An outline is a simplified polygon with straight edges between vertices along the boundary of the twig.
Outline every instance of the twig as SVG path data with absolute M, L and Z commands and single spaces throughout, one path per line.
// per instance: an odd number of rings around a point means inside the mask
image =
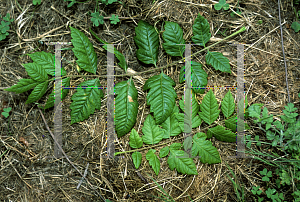
M 84 172 L 84 177 L 86 177 L 88 168 L 89 167 L 89 163 L 88 162 L 86 168 Z M 77 187 L 77 189 L 79 189 L 84 179 L 83 177 L 82 177 Z
M 290 97 L 288 83 L 288 77 L 287 68 L 285 56 L 284 50 L 283 39 L 283 34 L 281 22 L 280 7 L 280 0 L 278 0 L 279 17 L 279 21 L 281 33 L 281 43 L 282 47 L 283 57 L 285 68 L 286 80 L 286 84 L 288 96 L 288 101 L 290 104 Z
M 98 193 L 93 187 L 93 186 L 88 180 L 77 168 L 68 157 L 60 145 L 57 141 L 49 127 L 47 123 L 41 110 L 38 108 L 39 111 L 41 115 L 47 129 L 51 135 L 54 141 L 57 145 L 58 147 L 61 151 L 67 160 L 72 166 L 86 181 L 90 186 L 101 198 L 104 202 L 106 201 L 101 194 Z M 100 187 L 98 188 L 111 192 L 108 190 L 104 189 Z

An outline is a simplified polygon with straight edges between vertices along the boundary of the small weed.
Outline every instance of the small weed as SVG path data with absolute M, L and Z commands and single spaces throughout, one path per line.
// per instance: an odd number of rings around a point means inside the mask
M 33 4 L 34 5 L 40 4 L 39 5 L 41 4 L 41 0 L 32 0 Z
M 268 161 L 258 157 L 255 158 L 269 165 L 277 167 L 275 172 L 280 178 L 276 180 L 276 184 L 279 189 L 282 186 L 295 184 L 296 188 L 292 194 L 296 201 L 300 201 L 299 197 L 300 193 L 300 182 L 299 184 L 300 176 L 300 164 L 299 160 L 300 154 L 300 121 L 295 119 L 298 115 L 297 110 L 292 103 L 288 103 L 288 104 L 283 111 L 284 115 L 280 116 L 281 120 L 277 120 L 273 122 L 273 115 L 269 115 L 266 107 L 261 111 L 262 104 L 254 104 L 248 108 L 249 116 L 254 118 L 254 123 L 258 124 L 260 129 L 265 132 L 267 140 L 272 141 L 269 143 L 259 141 L 259 136 L 256 135 L 253 142 L 250 135 L 246 136 L 247 142 L 247 148 L 251 148 L 251 143 L 254 142 L 259 146 L 263 143 L 275 147 L 279 151 L 286 154 L 282 157 L 275 152 L 273 156 L 269 154 L 261 152 L 248 152 L 252 154 L 274 158 L 274 160 L 268 162 Z M 283 193 L 278 193 L 276 189 L 269 187 L 265 192 L 268 198 L 274 202 L 278 201 L 281 202 L 284 198 Z M 267 182 L 267 186 L 269 185 L 272 175 L 272 171 L 268 171 L 266 167 L 259 173 L 263 176 L 261 180 Z M 260 195 L 259 187 L 253 187 L 252 192 L 254 194 Z M 291 165 L 281 165 L 277 162 L 288 163 Z M 284 159 L 284 156 L 292 156 L 288 159 Z M 262 198 L 258 197 L 258 201 L 262 201 Z M 265 128 L 261 127 L 264 123 Z
M 227 1 L 225 0 L 219 0 L 219 3 L 215 4 L 214 6 L 215 10 L 221 10 L 223 7 L 224 10 L 228 10 L 229 8 L 229 4 L 225 2 Z
M 11 28 L 8 26 L 12 23 L 10 22 L 13 22 L 13 19 L 10 19 L 10 15 L 8 12 L 5 17 L 4 16 L 2 21 L 1 19 L 0 30 L 0 41 L 5 39 L 9 34 L 7 31 Z M 0 18 L 2 18 L 1 14 L 0 13 Z
M 100 12 L 94 12 L 96 13 L 92 13 L 91 16 L 92 16 L 91 20 L 93 23 L 93 25 L 98 27 L 99 25 L 104 23 L 104 17 L 103 16 L 98 13 Z
M 9 116 L 9 112 L 10 112 L 12 108 L 10 107 L 6 108 L 4 108 L 2 114 L 5 118 L 8 118 Z
M 262 20 L 258 20 L 257 24 L 258 23 L 260 25 L 264 22 Z
M 115 2 L 122 4 L 122 2 L 117 0 L 96 0 L 96 7 L 95 12 L 91 13 L 91 21 L 93 22 L 93 26 L 94 26 L 98 27 L 100 24 L 104 24 L 104 16 L 100 15 L 98 7 L 98 2 L 101 2 L 106 5 L 106 6 Z M 118 17 L 118 15 L 112 15 L 111 19 L 110 17 L 111 23 L 112 24 L 116 24 L 120 21 Z M 70 7 L 74 5 L 76 3 L 86 3 L 84 2 L 79 2 L 75 0 L 63 0 L 66 1 L 70 1 L 70 4 L 69 2 L 68 7 Z M 41 1 L 39 0 L 32 0 L 35 1 Z
M 228 165 L 226 162 L 226 164 L 227 168 L 231 171 L 230 172 L 234 178 L 234 181 L 227 173 L 226 175 L 230 180 L 232 183 L 237 197 L 237 201 L 241 202 L 245 202 L 245 192 L 243 184 L 242 187 L 238 184 L 240 183 L 236 183 L 237 180 L 235 175 L 231 169 Z

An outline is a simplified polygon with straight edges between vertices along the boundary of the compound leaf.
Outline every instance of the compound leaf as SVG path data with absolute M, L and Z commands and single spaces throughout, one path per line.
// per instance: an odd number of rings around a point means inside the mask
M 152 116 L 149 114 L 146 119 L 144 123 L 144 125 L 142 129 L 144 135 L 142 137 L 144 143 L 147 144 L 154 144 L 158 143 L 163 139 L 164 131 L 157 126 L 159 125 L 155 125 L 155 122 Z
M 204 17 L 199 14 L 198 13 L 198 17 L 195 19 L 193 27 L 193 34 L 192 41 L 195 43 L 205 47 L 205 44 L 210 40 L 211 36 L 210 29 L 208 21 Z
M 5 89 L 3 90 L 7 91 L 19 93 L 22 93 L 27 91 L 31 89 L 40 83 L 32 79 L 20 79 L 18 83 L 17 84 L 12 86 L 12 87 Z
M 217 70 L 221 70 L 219 71 L 231 73 L 231 68 L 229 63 L 229 59 L 224 56 L 223 55 L 222 53 L 218 52 L 211 52 L 209 50 L 205 57 L 206 61 L 207 64 L 212 66 Z
M 129 81 L 124 81 L 120 82 L 115 85 L 115 94 L 117 95 L 115 101 L 115 117 L 116 133 L 118 134 L 118 138 L 128 133 L 132 128 L 136 122 L 136 120 L 138 109 L 138 100 L 137 102 L 138 94 L 137 89 L 136 89 L 132 79 L 127 80 Z
M 143 143 L 142 138 L 140 137 L 135 129 L 132 129 L 130 136 L 130 140 L 129 144 L 131 148 L 138 148 L 142 147 Z
M 233 131 L 225 130 L 225 128 L 219 125 L 213 128 L 209 128 L 207 132 L 207 136 L 209 136 L 211 137 L 212 135 L 216 137 L 219 141 L 230 142 L 236 142 L 236 133 L 231 132 Z
M 53 107 L 55 102 L 55 99 L 54 88 L 48 99 L 44 107 L 44 109 L 47 109 Z M 68 77 L 63 79 L 62 80 L 62 86 L 67 87 L 71 86 L 70 85 L 70 78 Z M 69 91 L 69 89 L 63 89 L 62 92 L 62 99 L 64 99 L 68 93 Z
M 194 87 L 198 87 L 198 89 L 194 88 L 193 89 L 194 92 L 203 94 L 205 90 L 206 89 L 200 89 L 202 86 L 202 88 L 206 86 L 207 84 L 207 74 L 202 68 L 202 64 L 192 61 L 191 67 L 192 85 Z M 185 81 L 185 66 L 183 66 L 180 71 L 179 82 L 182 83 Z
M 145 90 L 151 89 L 147 95 L 147 105 L 151 105 L 150 108 L 150 112 L 153 112 L 156 123 L 156 124 L 160 124 L 162 123 L 169 117 L 173 110 L 175 104 L 175 100 L 177 96 L 176 92 L 172 86 L 175 86 L 176 84 L 172 79 L 163 73 L 159 74 L 161 75 L 157 75 L 153 76 L 147 80 L 143 88 Z
M 164 49 L 165 49 L 166 53 L 172 56 L 182 56 L 183 58 L 183 54 L 185 49 L 185 41 L 183 38 L 183 33 L 181 28 L 177 23 L 173 22 L 165 21 L 165 26 L 164 24 L 165 31 L 163 32 L 163 36 L 162 36 L 165 42 L 165 43 L 162 44 Z M 180 45 L 175 45 L 177 44 L 182 44 Z
M 80 68 L 84 69 L 86 71 L 91 73 L 96 74 L 97 66 L 97 56 L 95 52 L 92 44 L 89 40 L 83 33 L 76 29 L 72 27 L 70 27 L 71 31 L 71 37 L 72 37 L 71 41 L 74 47 L 72 50 L 73 50 L 74 54 L 77 58 L 78 60 L 76 61 Z
M 175 167 L 177 171 L 178 172 L 183 174 L 198 175 L 196 166 L 192 158 L 184 158 L 182 157 L 187 155 L 187 153 L 178 149 L 182 146 L 181 145 L 180 143 L 175 143 L 170 146 L 170 155 L 167 161 L 168 164 L 170 169 L 173 170 L 174 170 Z M 176 144 L 178 145 L 173 145 Z
M 47 89 L 49 81 L 48 83 L 48 81 L 44 81 L 44 82 L 37 85 L 28 97 L 28 98 L 25 104 L 33 103 L 34 102 L 40 99 L 45 93 Z
M 23 65 L 25 68 L 29 76 L 34 80 L 39 82 L 40 83 L 45 81 L 48 80 L 48 76 L 47 73 L 44 68 L 40 65 L 36 63 L 25 63 L 27 64 L 23 64 Z
M 93 114 L 95 110 L 96 109 L 100 110 L 101 104 L 101 99 L 104 97 L 102 89 L 97 89 L 102 86 L 100 84 L 99 79 L 95 79 L 91 80 L 88 80 L 81 83 L 77 89 L 77 92 L 73 94 L 72 98 L 71 98 L 73 102 L 72 102 L 70 106 L 71 112 L 71 124 L 76 123 L 82 121 L 86 119 L 91 115 L 89 114 Z M 96 87 L 94 88 L 83 88 L 85 87 Z
M 32 54 L 28 54 L 33 61 L 39 65 L 41 65 L 43 69 L 44 68 L 48 75 L 55 76 L 55 57 L 53 54 L 49 53 L 47 53 L 42 51 L 40 52 L 36 52 Z M 61 75 L 64 76 L 68 73 L 66 71 L 62 66 L 61 71 Z
M 132 155 L 133 162 L 135 166 L 136 169 L 138 169 L 141 163 L 142 158 L 142 154 L 139 152 L 134 152 Z
M 221 103 L 222 103 L 221 108 L 222 112 L 226 118 L 227 118 L 232 115 L 233 111 L 234 113 L 235 106 L 234 99 L 232 95 L 230 90 L 229 90 L 224 97 Z
M 206 123 L 210 125 L 211 124 L 218 118 L 220 111 L 219 109 L 218 111 L 218 106 L 217 101 L 214 94 L 213 93 L 211 89 L 204 97 L 201 104 L 200 103 L 201 112 L 199 112 L 200 118 L 206 122 Z
M 137 45 L 139 49 L 136 52 L 137 58 L 141 61 L 146 64 L 152 64 L 156 65 L 158 58 L 159 37 L 158 34 L 155 29 L 154 26 L 150 25 L 146 22 L 140 20 L 137 27 L 135 27 L 135 31 L 136 35 L 134 38 L 134 40 Z
M 158 158 L 155 154 L 156 150 L 155 149 L 151 149 L 147 152 L 146 157 L 146 158 L 149 162 L 149 165 L 153 167 L 152 168 L 156 174 L 157 175 L 159 174 L 160 166 L 160 162 Z
M 203 133 L 197 133 L 193 138 L 192 155 L 195 156 L 199 155 L 200 159 L 201 162 L 204 163 L 212 164 L 221 163 L 220 155 L 216 147 L 214 147 L 210 141 L 206 140 L 206 135 Z

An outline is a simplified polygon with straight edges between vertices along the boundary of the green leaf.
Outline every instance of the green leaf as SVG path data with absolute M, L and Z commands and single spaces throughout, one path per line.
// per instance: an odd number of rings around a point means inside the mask
M 203 94 L 205 90 L 206 89 L 200 89 L 201 86 L 202 88 L 207 86 L 207 74 L 202 68 L 202 64 L 192 61 L 191 68 L 192 86 L 194 87 L 198 87 L 199 89 L 193 88 L 193 90 L 195 93 L 199 93 Z M 179 82 L 182 83 L 185 81 L 185 66 L 183 66 L 180 71 Z
M 111 24 L 116 24 L 120 21 L 118 17 L 118 15 L 114 15 L 114 13 L 110 19 L 111 20 Z
M 27 64 L 23 64 L 23 65 L 25 68 L 29 76 L 36 81 L 40 82 L 44 82 L 44 81 L 48 80 L 48 78 L 47 74 L 45 70 L 42 66 L 37 64 L 38 63 L 25 63 Z
M 46 81 L 45 82 L 38 84 L 31 93 L 28 97 L 28 98 L 25 104 L 33 103 L 34 102 L 40 99 L 45 93 L 47 89 L 48 85 L 48 83 L 50 82 Z
M 249 114 L 249 116 L 252 117 L 259 119 L 260 119 L 261 109 L 262 106 L 257 103 L 252 105 L 248 108 Z
M 283 110 L 284 115 L 280 116 L 282 120 L 286 122 L 287 123 L 288 123 L 292 124 L 296 122 L 296 118 L 298 115 L 298 113 L 291 113 L 298 110 L 296 109 L 298 108 L 295 108 L 293 103 L 289 103 L 287 104 L 289 105 L 285 106 L 285 110 Z
M 226 120 L 225 119 L 225 124 L 226 128 L 230 129 L 232 132 L 237 132 L 237 126 L 236 128 L 237 122 L 237 116 L 235 116 L 237 115 L 233 116 L 230 118 Z M 245 130 L 251 129 L 247 123 L 245 123 Z
M 67 5 L 68 9 L 70 7 L 75 3 L 76 3 L 76 0 L 63 0 L 66 1 L 71 1 L 70 4 Z
M 203 164 L 204 163 L 212 164 L 221 163 L 221 160 L 220 155 L 217 149 L 217 148 L 214 147 L 210 141 L 206 140 L 206 135 L 203 133 L 196 133 L 198 134 L 194 135 L 193 140 L 192 155 L 194 156 L 198 156 L 199 154 L 200 160 Z
M 47 109 L 53 107 L 55 102 L 55 99 L 54 88 L 48 99 L 44 107 L 44 109 Z M 70 78 L 68 77 L 63 79 L 62 80 L 62 86 L 69 87 L 70 85 Z M 65 98 L 69 91 L 69 89 L 63 89 L 62 92 L 62 101 Z
M 9 111 L 10 112 L 12 108 L 10 107 L 6 108 L 3 108 L 3 112 L 1 113 L 6 119 L 9 115 Z
M 229 59 L 224 56 L 223 55 L 222 53 L 218 52 L 211 52 L 209 50 L 205 57 L 206 61 L 207 64 L 212 66 L 217 70 L 221 70 L 219 71 L 231 73 L 231 68 L 229 63 Z
M 156 124 L 155 126 L 155 122 L 152 116 L 149 114 L 146 119 L 144 123 L 144 125 L 142 129 L 144 135 L 142 137 L 144 143 L 147 144 L 153 144 L 151 145 L 158 143 L 163 139 L 164 131 L 160 129 Z
M 91 13 L 92 18 L 91 19 L 92 23 L 93 21 L 93 26 L 94 26 L 98 27 L 100 23 L 101 24 L 102 24 L 105 22 L 103 21 L 104 17 L 103 16 L 98 13 L 100 12 L 94 12 L 96 13 Z
M 282 168 L 282 172 L 280 177 L 282 185 L 284 186 L 285 184 L 290 185 L 291 184 L 291 180 L 292 180 L 288 172 L 287 172 L 283 169 Z
M 212 135 L 216 137 L 219 141 L 228 142 L 236 142 L 236 133 L 233 132 L 225 129 L 225 128 L 219 125 L 217 125 L 217 126 L 213 128 L 209 128 L 207 132 L 207 136 L 212 136 Z
M 291 28 L 297 33 L 300 29 L 300 23 L 296 21 L 292 23 Z
M 32 3 L 33 1 L 33 5 L 35 5 L 39 4 L 40 5 L 41 4 L 41 0 L 33 0 Z
M 205 47 L 205 44 L 209 41 L 211 37 L 209 24 L 207 20 L 202 16 L 199 14 L 198 13 L 198 17 L 195 19 L 193 27 L 193 34 L 192 41 L 196 44 L 198 44 Z
M 174 170 L 175 167 L 177 171 L 178 172 L 183 174 L 198 175 L 196 166 L 192 158 L 182 158 L 182 157 L 187 155 L 187 153 L 178 149 L 182 146 L 181 145 L 180 143 L 173 143 L 170 147 L 170 155 L 167 161 L 168 164 L 170 169 L 173 170 Z
M 229 8 L 229 4 L 225 2 L 227 1 L 225 0 L 219 0 L 219 3 L 215 4 L 214 6 L 215 10 L 221 10 L 223 7 L 224 10 L 228 10 Z
M 204 97 L 201 104 L 200 103 L 201 112 L 199 112 L 200 118 L 206 122 L 206 123 L 210 125 L 218 118 L 220 111 L 219 109 L 218 111 L 218 106 L 217 101 L 214 94 L 212 90 L 210 90 Z
M 176 113 L 174 114 L 179 123 L 179 127 L 180 126 L 182 132 L 184 132 L 184 114 L 182 113 Z M 201 116 L 196 116 L 192 117 L 192 128 L 196 128 L 201 125 L 202 121 L 200 117 Z
M 174 144 L 170 145 L 170 150 L 178 150 L 182 147 L 181 143 L 172 143 Z
M 192 147 L 192 138 L 193 137 L 190 136 L 186 137 L 183 144 L 185 152 L 186 151 L 187 151 L 191 149 Z
M 120 67 L 124 69 L 125 71 L 126 72 L 127 72 L 127 68 L 128 68 L 126 60 L 124 55 L 120 52 L 114 47 L 114 53 L 117 58 L 120 62 L 118 63 Z M 107 42 L 101 39 L 90 29 L 90 31 L 95 38 L 99 41 L 104 44 L 108 44 Z M 104 45 L 103 47 L 106 51 L 107 49 L 107 45 Z
M 160 150 L 159 157 L 162 158 L 168 155 L 170 150 L 169 147 L 170 146 L 167 146 L 165 147 Z
M 192 128 L 196 128 L 201 125 L 202 121 L 200 117 L 201 116 L 195 116 L 194 118 L 193 116 L 192 123 Z
M 118 1 L 119 0 L 102 0 L 102 3 L 105 3 L 105 5 L 111 4 Z
M 20 79 L 18 83 L 17 84 L 12 86 L 12 87 L 5 89 L 3 90 L 7 91 L 19 93 L 22 93 L 27 91 L 31 89 L 40 83 L 32 79 Z
M 49 53 L 47 53 L 42 51 L 40 52 L 36 52 L 32 54 L 28 54 L 33 61 L 37 64 L 41 66 L 47 73 L 48 74 L 52 76 L 55 76 L 55 57 L 53 54 Z M 61 71 L 61 75 L 64 76 L 68 73 L 66 71 L 62 66 Z
M 76 29 L 72 27 L 70 27 L 71 31 L 71 37 L 72 37 L 71 41 L 74 47 L 73 49 L 72 49 L 74 53 L 78 60 L 76 61 L 80 68 L 84 69 L 86 71 L 91 73 L 96 74 L 97 66 L 97 56 L 95 52 L 92 44 L 89 40 L 83 33 Z
M 135 149 L 142 147 L 143 143 L 142 138 L 140 137 L 135 129 L 132 129 L 130 136 L 130 140 L 129 144 L 131 148 L 137 148 Z
M 139 49 L 136 52 L 137 58 L 141 61 L 146 64 L 152 64 L 156 65 L 158 58 L 159 37 L 158 34 L 155 29 L 154 26 L 149 25 L 148 23 L 141 20 L 140 20 L 137 27 L 135 27 L 135 31 L 136 35 L 134 38 L 134 40 L 137 45 Z
M 116 133 L 118 134 L 118 138 L 128 133 L 132 128 L 136 122 L 136 119 L 138 111 L 138 100 L 137 102 L 138 94 L 137 89 L 136 89 L 132 79 L 127 80 L 129 81 L 124 81 L 120 82 L 115 85 L 115 94 L 117 95 L 115 99 L 115 117 Z
M 177 24 L 178 23 L 165 21 L 165 25 L 164 26 L 165 30 L 163 33 L 163 38 L 165 42 L 165 43 L 162 44 L 164 49 L 165 49 L 166 53 L 172 56 L 179 56 L 183 57 L 183 54 L 185 50 L 185 41 L 183 38 L 183 33 L 181 27 Z M 180 45 L 175 45 L 177 44 L 182 44 Z
M 222 112 L 226 118 L 230 117 L 234 111 L 235 107 L 234 99 L 232 95 L 230 89 L 226 94 L 223 99 L 221 108 Z
M 100 110 L 101 104 L 101 99 L 104 97 L 102 89 L 97 89 L 101 87 L 99 80 L 100 79 L 94 79 L 92 80 L 88 80 L 81 83 L 77 89 L 77 92 L 73 94 L 72 98 L 71 98 L 73 102 L 72 102 L 70 106 L 71 112 L 71 125 L 78 122 L 82 121 L 86 119 L 92 114 L 94 113 L 95 109 L 95 108 L 99 110 Z M 95 88 L 83 88 L 85 87 L 80 88 L 78 88 L 82 86 L 91 87 L 97 87 Z
M 176 118 L 175 114 L 171 114 L 162 124 L 160 124 L 165 131 L 164 130 L 164 134 L 163 138 L 166 139 L 171 137 L 169 136 L 176 136 L 180 134 L 181 133 L 181 129 L 179 125 L 179 123 Z
M 142 154 L 139 152 L 134 152 L 132 155 L 133 162 L 135 166 L 136 169 L 138 169 L 141 163 L 142 158 Z
M 151 105 L 150 108 L 150 112 L 153 112 L 156 123 L 156 124 L 160 124 L 162 123 L 169 117 L 173 110 L 175 103 L 175 99 L 177 98 L 177 94 L 172 86 L 175 86 L 176 84 L 172 79 L 163 73 L 159 74 L 161 75 L 157 75 L 153 76 L 147 80 L 142 90 L 146 90 L 150 89 L 149 93 L 147 95 L 147 105 Z
M 196 99 L 196 96 L 193 90 L 192 93 L 192 128 L 195 128 L 201 125 L 202 120 L 201 120 L 199 116 L 197 116 L 198 113 L 200 108 L 198 103 Z M 179 114 L 177 115 L 176 115 L 178 120 L 180 121 L 180 126 L 182 130 L 183 133 L 184 131 L 184 114 Z M 183 100 L 179 100 L 179 105 L 182 111 L 184 111 L 184 102 Z
M 159 174 L 160 166 L 160 162 L 158 158 L 155 154 L 156 150 L 155 149 L 151 149 L 147 152 L 146 157 L 146 158 L 149 162 L 149 165 L 153 167 L 152 168 L 156 174 L 157 175 Z
M 196 99 L 196 96 L 194 92 L 192 92 L 192 117 L 198 116 L 197 115 L 199 111 L 200 107 Z M 183 96 L 181 100 L 179 100 L 179 104 L 180 108 L 184 113 L 184 107 L 185 109 L 184 104 L 184 98 Z

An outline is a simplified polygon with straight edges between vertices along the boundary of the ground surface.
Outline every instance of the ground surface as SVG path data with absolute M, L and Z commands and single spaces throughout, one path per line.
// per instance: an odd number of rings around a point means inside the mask
M 155 68 L 150 65 L 145 65 L 138 61 L 135 54 L 137 49 L 133 37 L 135 36 L 134 29 L 140 19 L 156 26 L 157 30 L 163 30 L 162 23 L 166 21 L 176 22 L 183 28 L 185 42 L 191 42 L 193 22 L 199 13 L 208 20 L 213 38 L 209 45 L 231 34 L 245 25 L 246 31 L 216 46 L 211 50 L 222 52 L 230 61 L 232 74 L 222 73 L 205 64 L 204 52 L 194 57 L 197 62 L 204 64 L 204 69 L 209 75 L 208 86 L 236 86 L 236 47 L 230 46 L 227 42 L 236 42 L 245 44 L 245 90 L 250 105 L 254 103 L 263 103 L 275 117 L 281 115 L 288 100 L 281 44 L 277 2 L 273 0 L 262 1 L 256 0 L 238 1 L 242 12 L 241 17 L 232 18 L 227 11 L 213 9 L 214 1 L 175 1 L 169 0 L 147 1 L 127 0 L 107 6 L 99 3 L 100 9 L 105 16 L 116 14 L 124 18 L 116 25 L 111 25 L 108 20 L 98 27 L 93 27 L 90 14 L 96 7 L 95 1 L 74 4 L 70 9 L 63 0 L 52 1 L 42 0 L 41 5 L 34 6 L 30 0 L 12 1 L 0 0 L 0 12 L 3 16 L 8 12 L 14 20 L 8 37 L 0 43 L 0 108 L 13 107 L 9 118 L 0 117 L 0 201 L 101 201 L 100 194 L 106 199 L 117 201 L 155 201 L 160 191 L 148 175 L 153 176 L 176 201 L 189 201 L 188 195 L 195 201 L 235 201 L 236 196 L 232 184 L 226 175 L 229 171 L 226 166 L 226 162 L 236 175 L 239 182 L 245 185 L 247 201 L 254 201 L 250 191 L 252 186 L 260 185 L 265 188 L 258 171 L 265 167 L 272 169 L 271 167 L 250 159 L 236 159 L 227 157 L 236 155 L 236 144 L 213 141 L 213 145 L 218 148 L 223 161 L 219 164 L 207 165 L 195 160 L 199 176 L 182 175 L 169 169 L 166 160 L 161 160 L 161 172 L 157 177 L 146 161 L 144 150 L 142 164 L 138 171 L 133 167 L 130 154 L 114 163 L 98 157 L 105 154 L 106 95 L 103 100 L 101 110 L 97 110 L 88 120 L 70 126 L 70 109 L 72 90 L 63 102 L 63 149 L 82 174 L 89 162 L 87 177 L 93 188 L 84 181 L 80 188 L 76 189 L 81 176 L 66 160 L 52 158 L 54 143 L 35 104 L 24 104 L 30 92 L 19 94 L 7 92 L 2 90 L 17 83 L 19 79 L 28 77 L 22 64 L 32 62 L 26 54 L 38 51 L 54 52 L 54 47 L 46 45 L 42 42 L 71 42 L 69 25 L 83 32 L 93 42 L 98 58 L 98 75 L 106 75 L 106 52 L 89 32 L 90 27 L 101 38 L 110 43 L 123 43 L 116 48 L 123 53 L 128 61 L 128 66 L 137 72 L 141 72 Z M 296 107 L 300 107 L 297 97 L 300 88 L 299 47 L 300 36 L 289 27 L 295 19 L 290 0 L 281 3 L 281 18 L 283 25 L 283 40 L 286 55 L 290 100 Z M 141 73 L 142 81 L 134 78 L 139 94 L 139 109 L 138 118 L 134 128 L 140 133 L 146 115 L 150 113 L 146 101 L 146 93 L 142 89 L 144 82 L 152 76 L 161 73 L 159 71 Z M 176 83 L 177 94 L 180 98 L 183 94 L 183 84 L 179 84 L 179 71 L 183 64 L 178 63 L 164 69 L 164 73 L 171 77 Z M 62 64 L 70 75 L 77 75 L 75 57 L 71 50 L 62 51 Z M 164 66 L 180 59 L 168 56 L 160 47 L 158 67 Z M 129 135 L 116 140 L 116 150 L 130 150 L 128 143 Z M 245 134 L 260 135 L 264 141 L 265 137 L 251 120 L 246 121 L 251 127 Z M 43 112 L 49 126 L 53 131 L 53 107 Z M 214 92 L 219 102 L 223 98 L 227 91 L 218 87 Z M 70 85 L 77 85 L 84 80 L 79 77 L 73 77 Z M 49 86 L 48 94 L 38 102 L 44 104 L 53 86 Z M 192 132 L 206 132 L 206 124 Z M 126 80 L 130 77 L 116 77 L 116 82 Z M 182 136 L 172 139 L 173 142 L 182 142 Z M 116 66 L 116 75 L 123 74 L 122 70 Z M 101 80 L 101 85 L 107 85 L 104 76 Z M 200 51 L 200 47 L 193 47 L 192 52 Z M 229 1 L 231 6 L 237 5 L 237 1 Z M 201 101 L 203 94 L 196 97 Z M 286 199 L 291 196 L 286 192 Z M 258 151 L 266 149 L 257 147 Z M 262 19 L 262 24 L 257 23 Z

